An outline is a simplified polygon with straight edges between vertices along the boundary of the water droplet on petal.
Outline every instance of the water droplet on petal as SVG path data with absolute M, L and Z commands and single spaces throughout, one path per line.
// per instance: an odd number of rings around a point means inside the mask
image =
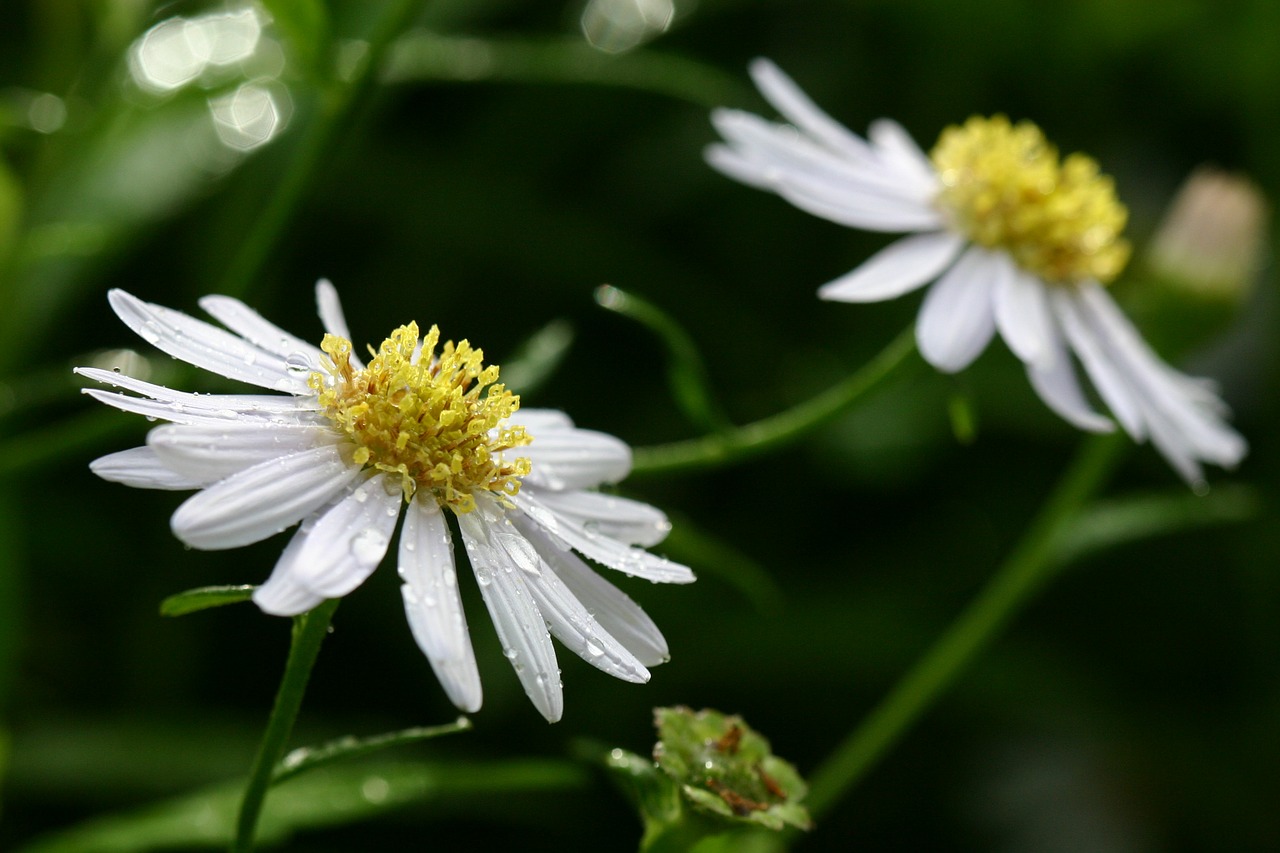
M 312 366 L 309 358 L 305 354 L 296 352 L 288 355 L 285 359 L 285 366 L 287 371 L 291 374 L 297 376 L 307 376 L 312 370 Z
M 385 552 L 388 544 L 388 538 L 380 531 L 370 528 L 361 531 L 351 540 L 350 549 L 353 556 L 360 562 L 367 565 L 378 562 Z

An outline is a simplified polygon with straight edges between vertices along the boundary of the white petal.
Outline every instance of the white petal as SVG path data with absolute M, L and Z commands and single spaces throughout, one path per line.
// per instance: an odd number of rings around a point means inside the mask
M 537 486 L 558 490 L 595 487 L 603 483 L 615 483 L 625 478 L 631 468 L 631 450 L 625 443 L 611 435 L 589 430 L 553 430 L 536 433 L 531 428 L 532 443 L 509 452 L 510 457 L 527 457 L 531 463 L 531 472 L 524 480 Z
M 174 412 L 180 414 L 188 409 L 223 414 L 231 411 L 234 415 L 267 418 L 282 415 L 294 416 L 298 413 L 313 413 L 318 411 L 317 397 L 309 391 L 307 396 L 278 395 L 202 394 L 174 390 L 112 371 L 95 368 L 77 367 L 74 372 L 100 383 L 134 392 L 169 405 Z
M 311 370 L 318 370 L 322 353 L 318 347 L 293 335 L 270 322 L 238 299 L 221 295 L 208 295 L 198 300 L 200 307 L 228 328 L 255 346 L 286 359 L 288 365 L 288 357 L 294 354 L 304 356 L 312 366 L 300 377 L 305 380 Z
M 929 231 L 941 228 L 944 222 L 940 214 L 926 203 L 914 201 L 895 203 L 867 195 L 843 192 L 838 188 L 806 176 L 786 174 L 774 179 L 774 188 L 778 194 L 802 210 L 835 223 L 859 229 L 884 232 Z
M 103 479 L 133 487 L 169 490 L 186 490 L 198 488 L 204 484 L 167 468 L 149 447 L 138 447 L 106 455 L 90 463 L 90 470 Z
M 109 292 L 109 303 L 122 321 L 145 340 L 171 356 L 223 376 L 267 388 L 298 394 L 310 394 L 305 377 L 298 378 L 287 369 L 283 358 L 267 352 L 226 331 L 177 311 L 143 301 L 117 288 Z
M 477 509 L 459 516 L 459 527 L 486 606 L 489 611 L 502 646 L 527 694 L 537 709 L 550 723 L 559 720 L 563 712 L 563 694 L 555 654 L 545 620 L 521 575 L 527 570 L 519 567 L 499 537 L 514 535 L 503 511 L 482 495 L 477 497 Z
M 778 124 L 744 111 L 720 109 L 712 112 L 712 123 L 725 139 L 740 162 L 734 163 L 732 169 L 749 173 L 757 179 L 750 182 L 759 185 L 806 179 L 816 192 L 826 192 L 851 204 L 867 207 L 880 204 L 897 209 L 908 207 L 913 211 L 927 205 L 930 211 L 936 188 L 922 189 L 887 166 L 879 159 L 850 158 L 823 147 L 790 126 Z
M 789 121 L 830 148 L 852 158 L 863 158 L 871 156 L 870 148 L 864 141 L 821 109 L 796 85 L 792 79 L 768 59 L 757 58 L 749 65 L 750 74 L 762 94 L 776 110 Z
M 478 711 L 482 702 L 482 687 L 457 582 L 454 555 L 450 532 L 443 513 L 436 502 L 419 494 L 409 503 L 399 541 L 398 570 L 404 582 L 401 588 L 407 618 L 414 637 L 451 701 L 460 709 L 467 712 Z
M 740 154 L 737 150 L 727 145 L 717 143 L 704 147 L 704 158 L 708 165 L 730 178 L 744 184 L 760 189 L 772 190 L 772 172 Z
M 517 524 L 537 549 L 539 553 L 572 593 L 595 617 L 601 626 L 628 649 L 644 666 L 656 666 L 670 659 L 666 641 L 658 627 L 634 601 L 598 574 L 572 552 L 553 540 L 534 524 L 526 522 Z
M 632 683 L 646 683 L 650 678 L 650 672 L 624 645 L 607 632 L 549 566 L 538 574 L 523 577 L 526 587 L 533 596 L 553 635 L 572 652 L 607 674 Z
M 400 513 L 403 497 L 397 479 L 385 473 L 378 473 L 359 484 L 339 502 L 317 519 L 298 555 L 294 578 L 315 593 L 331 599 L 344 596 L 360 585 L 377 567 L 385 555 Z
M 1105 433 L 1114 431 L 1115 425 L 1111 420 L 1096 412 L 1085 398 L 1078 383 L 1074 365 L 1067 351 L 1054 319 L 1051 315 L 1043 339 L 1043 354 L 1036 362 L 1027 362 L 1026 366 L 1028 377 L 1035 391 L 1050 409 L 1076 427 L 1091 432 Z M 1046 305 L 1048 297 L 1045 293 Z
M 524 425 L 529 434 L 535 436 L 539 435 L 546 431 L 557 430 L 568 430 L 574 428 L 574 424 L 567 414 L 559 410 L 522 407 L 506 421 L 511 425 Z
M 1047 285 L 1035 277 L 1017 268 L 1007 256 L 997 252 L 995 256 L 999 272 L 994 288 L 994 307 L 996 320 L 1001 336 L 1019 359 L 1029 365 L 1042 365 L 1055 356 L 1053 341 L 1057 336 L 1048 302 Z
M 1143 441 L 1147 436 L 1146 426 L 1141 411 L 1141 406 L 1122 371 L 1114 364 L 1110 355 L 1078 303 L 1078 294 L 1075 288 L 1055 288 L 1050 294 L 1050 303 L 1065 333 L 1072 350 L 1076 353 L 1095 388 L 1127 433 L 1137 441 Z
M 569 517 L 560 515 L 551 507 L 543 503 L 527 489 L 513 499 L 519 508 L 555 540 L 606 566 L 655 582 L 672 583 L 689 583 L 695 580 L 692 571 L 687 567 L 637 548 L 630 547 L 580 523 Z
M 299 581 L 295 573 L 298 557 L 317 516 L 312 516 L 303 522 L 279 558 L 268 580 L 253 592 L 253 600 L 265 614 L 284 616 L 296 616 L 313 608 L 325 600 L 324 596 L 314 593 Z
M 326 332 L 343 338 L 351 342 L 351 336 L 336 288 L 328 279 L 320 278 L 315 285 L 318 315 Z
M 991 254 L 978 247 L 970 247 L 961 257 L 927 292 L 918 318 L 916 330 L 918 346 L 922 355 L 928 362 L 944 372 L 956 372 L 971 363 L 987 345 L 994 331 L 992 287 L 996 274 Z
M 1176 457 L 1182 454 L 1225 467 L 1235 466 L 1248 450 L 1242 437 L 1219 419 L 1224 407 L 1220 400 L 1207 401 L 1211 396 L 1206 386 L 1173 370 L 1154 353 L 1100 285 L 1087 283 L 1080 287 L 1080 297 L 1085 310 L 1089 312 L 1113 354 L 1143 401 L 1147 421 L 1152 433 L 1152 440 L 1189 481 L 1199 482 L 1199 470 L 1186 464 L 1179 466 Z
M 872 122 L 869 131 L 869 138 L 881 160 L 892 169 L 899 179 L 917 186 L 920 192 L 933 196 L 940 190 L 940 182 L 932 163 L 902 126 L 892 120 L 883 118 Z
M 188 478 L 202 484 L 209 484 L 266 461 L 326 444 L 336 444 L 341 437 L 333 430 L 324 426 L 288 426 L 230 423 L 217 427 L 178 425 L 161 426 L 151 431 L 147 438 L 148 445 L 164 464 Z
M 580 490 L 557 492 L 539 490 L 535 492 L 539 501 L 546 505 L 554 512 L 584 526 L 592 526 L 602 534 L 629 544 L 650 547 L 661 542 L 670 533 L 671 525 L 665 514 L 651 505 L 619 496 Z
M 229 549 L 264 539 L 292 525 L 347 487 L 360 474 L 360 468 L 344 460 L 336 446 L 328 445 L 265 462 L 219 482 L 184 502 L 172 517 L 171 526 L 176 536 L 191 547 L 207 550 Z
M 289 412 L 252 412 L 231 408 L 209 409 L 193 407 L 188 408 L 185 404 L 143 398 L 97 389 L 82 389 L 84 393 L 105 404 L 124 411 L 139 414 L 153 420 L 163 420 L 184 424 L 214 426 L 236 423 L 252 423 L 260 425 L 314 425 L 317 421 L 316 412 L 308 410 Z M 207 400 L 231 395 L 210 395 L 200 399 Z
M 640 683 L 649 681 L 649 671 L 627 648 L 610 634 L 575 596 L 546 562 L 541 553 L 525 534 L 526 529 L 538 532 L 536 525 L 515 513 L 511 519 L 515 535 L 504 535 L 494 538 L 505 548 L 516 541 L 520 547 L 521 578 L 547 623 L 552 634 L 578 656 L 610 675 L 628 681 Z M 532 554 L 536 561 L 527 566 L 523 565 L 526 554 Z
M 353 344 L 350 361 L 357 370 L 362 369 L 364 365 L 358 354 L 346 320 L 336 288 L 328 279 L 320 278 L 316 284 L 317 311 L 326 332 L 345 339 Z
M 822 286 L 818 292 L 819 298 L 847 302 L 871 302 L 897 297 L 923 285 L 940 275 L 955 259 L 965 244 L 965 239 L 959 235 L 944 231 L 919 234 L 900 239 L 881 250 L 851 272 Z

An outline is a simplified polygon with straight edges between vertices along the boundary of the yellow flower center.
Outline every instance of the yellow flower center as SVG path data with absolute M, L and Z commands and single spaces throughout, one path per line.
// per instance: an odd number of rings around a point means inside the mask
M 329 356 L 328 373 L 312 372 L 308 384 L 318 395 L 322 411 L 355 444 L 354 463 L 400 475 L 406 501 L 420 489 L 429 489 L 440 504 L 462 514 L 475 509 L 475 491 L 487 491 L 514 497 L 531 466 L 526 457 L 505 461 L 503 453 L 532 442 L 523 426 L 498 426 L 519 409 L 519 397 L 497 382 L 499 367 L 483 365 L 483 350 L 473 349 L 467 341 L 445 343 L 437 358 L 438 328 L 432 325 L 416 358 L 418 326 L 412 323 L 392 331 L 364 370 L 356 370 L 351 363 L 351 342 L 334 335 L 326 335 L 320 348 Z
M 1020 267 L 1052 283 L 1076 283 L 1090 278 L 1106 284 L 1120 274 L 1130 255 L 1130 243 L 1121 237 L 1128 211 L 1116 198 L 1112 179 L 1099 173 L 1097 162 L 1083 154 L 1072 154 L 1060 162 L 1056 148 L 1048 144 L 1039 128 L 1027 121 L 1013 125 L 1003 116 L 970 118 L 962 127 L 950 126 L 943 133 L 930 155 L 943 186 L 936 202 L 975 244 L 1008 252 Z

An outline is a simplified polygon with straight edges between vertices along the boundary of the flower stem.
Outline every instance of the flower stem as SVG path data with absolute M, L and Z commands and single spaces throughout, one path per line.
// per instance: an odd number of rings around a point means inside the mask
M 813 775 L 807 804 L 816 819 L 827 812 L 846 795 L 953 681 L 1039 587 L 1053 566 L 1056 542 L 1087 501 L 1102 486 L 1126 442 L 1123 436 L 1115 434 L 1091 438 L 1084 446 L 1011 555 L 970 604 L 860 725 L 853 730 Z
M 290 650 L 277 696 L 242 798 L 235 836 L 230 849 L 234 853 L 247 853 L 252 850 L 255 830 L 267 792 L 271 785 L 276 768 L 283 755 L 301 704 L 311 672 L 340 600 L 332 598 L 294 619 Z
M 784 411 L 755 422 L 693 439 L 633 449 L 632 476 L 728 465 L 797 440 L 834 419 L 867 393 L 874 389 L 896 368 L 904 363 L 915 349 L 914 328 L 907 328 L 860 370 L 812 398 Z

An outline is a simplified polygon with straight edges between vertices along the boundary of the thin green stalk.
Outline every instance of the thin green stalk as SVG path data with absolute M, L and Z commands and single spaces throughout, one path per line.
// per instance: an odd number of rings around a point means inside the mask
M 365 101 L 368 92 L 376 82 L 389 45 L 406 27 L 417 10 L 417 0 L 396 0 L 390 4 L 370 35 L 363 63 L 348 80 L 335 84 L 321 101 L 319 111 L 307 128 L 277 187 L 267 195 L 267 201 L 251 227 L 246 238 L 232 259 L 220 283 L 219 292 L 239 297 L 244 296 L 279 239 L 316 171 L 317 166 L 357 107 Z
M 634 449 L 633 476 L 727 465 L 794 441 L 830 422 L 878 385 L 908 358 L 915 348 L 913 328 L 907 328 L 859 371 L 810 399 L 782 412 L 752 423 L 694 439 Z
M 807 805 L 817 819 L 847 794 L 957 677 L 1039 587 L 1053 568 L 1056 542 L 1105 481 L 1127 440 L 1119 434 L 1089 439 L 1009 558 L 970 604 L 861 724 L 854 729 L 812 776 Z
M 282 681 L 243 795 L 234 838 L 230 849 L 232 853 L 247 853 L 252 850 L 255 831 L 265 798 L 286 747 L 291 730 L 298 714 L 310 675 L 340 599 L 330 599 L 308 612 L 294 619 L 290 649 Z

